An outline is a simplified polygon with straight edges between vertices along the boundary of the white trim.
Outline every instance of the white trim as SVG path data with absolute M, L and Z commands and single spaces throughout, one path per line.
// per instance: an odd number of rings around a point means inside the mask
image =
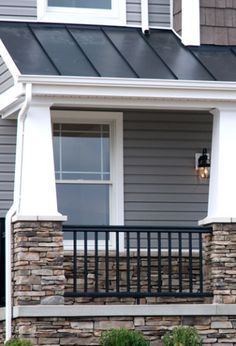
M 174 13 L 174 6 L 173 4 L 174 0 L 170 0 L 170 27 L 175 33 L 176 35 L 176 33 L 173 27 L 174 25 L 174 17 L 173 19 Z
M 165 304 L 150 305 L 146 304 L 147 305 L 74 305 L 67 306 L 53 305 L 22 306 L 14 306 L 13 313 L 14 318 L 25 317 L 95 317 L 110 316 L 108 317 L 117 316 L 171 316 L 192 316 L 194 312 L 194 316 L 225 316 L 229 315 L 236 316 L 236 304 Z
M 47 4 L 47 0 L 37 0 L 37 19 L 40 21 L 69 23 L 82 24 L 122 25 L 126 25 L 126 0 L 112 0 L 112 9 L 92 9 L 80 8 L 58 7 L 49 7 Z
M 182 37 L 182 41 L 184 45 L 196 45 L 196 46 L 200 45 L 200 0 L 182 0 L 182 31 L 181 35 Z
M 144 34 L 149 31 L 149 13 L 148 4 L 148 0 L 141 0 L 141 21 L 142 31 Z
M 68 111 L 60 110 L 52 110 L 51 113 L 52 121 L 55 123 L 91 123 L 110 124 L 111 151 L 110 162 L 111 175 L 110 180 L 104 182 L 100 181 L 98 182 L 101 183 L 110 185 L 111 192 L 110 195 L 110 225 L 124 225 L 124 202 L 123 179 L 123 112 L 110 112 L 100 111 L 96 112 L 90 111 L 82 111 L 72 110 Z M 76 180 L 74 183 L 85 183 L 85 181 Z M 72 182 L 68 180 L 63 181 L 59 180 L 59 183 Z M 96 182 L 88 180 L 88 184 L 93 184 Z
M 0 321 L 4 321 L 5 319 L 5 308 L 0 308 Z
M 56 222 L 60 222 L 67 221 L 67 216 L 59 215 L 44 215 L 46 216 L 40 215 L 15 215 L 14 217 L 13 215 L 12 221 L 13 223 L 17 222 L 28 221 L 41 221 Z

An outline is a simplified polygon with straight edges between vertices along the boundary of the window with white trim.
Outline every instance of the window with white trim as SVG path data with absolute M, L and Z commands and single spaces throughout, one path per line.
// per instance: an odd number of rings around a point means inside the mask
M 68 23 L 85 24 L 96 24 L 119 25 L 126 25 L 126 0 L 57 0 L 37 0 L 38 19 L 43 21 L 58 22 Z
M 63 215 L 67 215 L 68 219 L 67 223 L 71 225 L 123 225 L 123 132 L 122 123 L 123 125 L 122 113 L 102 112 L 53 111 L 53 136 L 55 171 L 57 188 L 58 204 L 58 209 Z

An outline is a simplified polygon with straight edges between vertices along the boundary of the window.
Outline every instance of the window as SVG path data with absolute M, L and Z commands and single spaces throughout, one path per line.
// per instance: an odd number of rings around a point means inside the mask
M 58 111 L 52 111 L 54 126 L 53 127 L 54 156 L 56 180 L 57 184 L 58 208 L 61 213 L 68 216 L 67 224 L 74 225 L 123 225 L 123 166 L 122 113 L 98 112 Z
M 122 0 L 116 1 L 118 0 L 37 0 L 38 16 L 39 20 L 54 22 L 74 23 L 81 24 L 97 24 L 120 25 L 126 25 L 126 1 Z
M 109 186 L 111 185 L 110 174 L 110 126 L 106 124 L 54 124 L 54 146 L 56 179 L 58 183 L 57 188 L 59 211 L 68 216 L 68 223 L 74 225 L 108 225 L 110 221 L 109 218 Z

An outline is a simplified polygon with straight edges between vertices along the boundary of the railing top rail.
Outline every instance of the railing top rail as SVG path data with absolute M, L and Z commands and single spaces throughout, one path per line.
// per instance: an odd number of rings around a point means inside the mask
M 126 232 L 130 231 L 141 232 L 156 232 L 154 231 L 161 232 L 172 232 L 179 233 L 177 232 L 190 233 L 208 233 L 212 232 L 212 228 L 210 227 L 200 227 L 194 226 L 196 227 L 178 226 L 130 226 L 114 225 L 108 226 L 100 225 L 96 226 L 92 225 L 92 226 L 88 225 L 84 226 L 72 225 L 64 225 L 63 230 L 67 232 L 82 231 L 87 232 L 91 231 L 92 232 L 98 231 L 107 232 Z

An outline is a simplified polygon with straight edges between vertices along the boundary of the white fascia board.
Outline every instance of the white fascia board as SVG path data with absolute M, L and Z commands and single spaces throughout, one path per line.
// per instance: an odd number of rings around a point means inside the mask
M 0 55 L 4 61 L 12 76 L 14 80 L 14 83 L 16 83 L 18 76 L 21 74 L 15 63 L 12 58 L 2 41 L 1 39 L 0 42 Z
M 236 82 L 230 82 L 202 81 L 170 80 L 136 79 L 89 77 L 72 77 L 50 76 L 25 76 L 21 75 L 17 80 L 22 83 L 32 83 L 33 87 L 33 96 L 52 98 L 54 103 L 67 104 L 72 103 L 76 105 L 76 101 L 85 107 L 87 103 L 91 106 L 95 105 L 100 106 L 113 106 L 148 108 L 157 107 L 171 108 L 176 109 L 180 108 L 193 107 L 208 109 L 215 108 L 220 104 L 226 106 L 230 103 L 231 108 L 236 105 Z

